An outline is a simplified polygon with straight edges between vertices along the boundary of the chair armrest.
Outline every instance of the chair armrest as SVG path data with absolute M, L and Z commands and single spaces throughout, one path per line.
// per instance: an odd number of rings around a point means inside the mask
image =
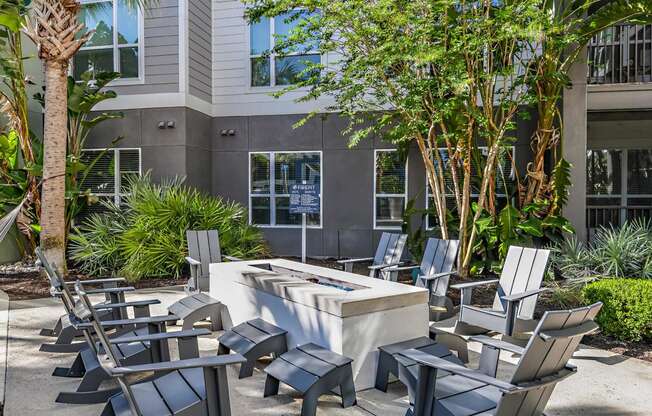
M 419 276 L 419 279 L 428 280 L 435 280 L 445 276 L 449 276 L 455 274 L 456 274 L 457 270 L 452 270 L 454 271 L 438 273 L 430 275 L 425 275 Z
M 370 258 L 363 258 L 349 259 L 337 260 L 337 263 L 340 264 L 354 263 L 363 262 L 372 261 L 375 259 L 372 257 L 368 257 Z
M 105 279 L 100 279 L 83 280 L 78 281 L 80 282 L 82 286 L 88 285 L 92 285 L 114 283 L 119 283 L 124 282 L 127 280 L 124 278 L 107 278 Z M 68 281 L 64 283 L 67 285 L 74 285 L 78 282 L 76 281 Z
M 422 266 L 418 265 L 410 265 L 408 266 L 389 266 L 389 271 L 403 271 L 419 269 Z
M 499 279 L 489 279 L 491 280 L 486 280 L 473 282 L 454 284 L 456 285 L 451 285 L 451 288 L 456 289 L 464 289 L 493 284 L 499 283 Z
M 148 364 L 113 368 L 107 369 L 112 375 L 121 376 L 149 372 L 166 372 L 185 369 L 204 367 L 219 367 L 236 364 L 240 364 L 247 361 L 241 354 L 230 354 L 224 355 L 204 357 L 189 359 Z
M 243 259 L 232 256 L 223 255 L 222 257 L 225 259 L 229 260 L 230 262 L 234 262 L 243 261 Z
M 478 342 L 484 345 L 489 346 L 494 348 L 511 352 L 522 356 L 524 352 L 524 348 L 514 344 L 504 341 L 485 336 L 479 335 L 481 336 L 474 336 L 469 338 L 469 341 L 473 341 Z
M 151 300 L 136 301 L 130 302 L 118 303 L 102 304 L 94 305 L 95 310 L 109 310 L 122 308 L 133 307 L 140 307 L 158 304 L 162 301 L 153 299 Z
M 153 341 L 180 338 L 197 337 L 211 334 L 211 332 L 205 328 L 203 329 L 189 330 L 181 331 L 158 333 L 139 336 L 126 336 L 109 339 L 111 344 L 119 344 L 136 342 Z
M 111 327 L 131 325 L 138 325 L 155 324 L 180 321 L 180 319 L 178 316 L 170 314 L 171 315 L 164 315 L 158 316 L 129 319 L 117 320 L 103 321 L 99 322 L 103 327 Z M 74 325 L 78 328 L 88 328 L 93 327 L 91 323 L 84 322 Z
M 501 300 L 502 299 L 508 302 L 512 302 L 519 301 L 528 297 L 530 297 L 549 290 L 548 288 L 539 288 L 537 289 L 531 290 L 524 292 L 513 294 L 511 295 L 501 296 Z
M 201 264 L 202 263 L 189 256 L 188 256 L 184 258 L 190 266 L 200 266 Z
M 568 338 L 576 336 L 589 334 L 599 330 L 598 324 L 593 321 L 589 321 L 582 324 L 558 330 L 545 330 L 539 333 L 539 336 L 545 341 L 552 339 L 559 339 Z
M 439 370 L 448 372 L 483 383 L 491 385 L 506 393 L 513 392 L 519 388 L 514 385 L 486 375 L 475 370 L 469 369 L 463 366 L 423 352 L 413 349 L 399 353 L 402 355 L 420 364 Z
M 403 264 L 402 262 L 398 262 L 396 263 L 367 266 L 370 270 L 374 270 L 391 269 L 390 271 L 394 271 L 395 270 L 393 267 L 399 266 Z
M 92 294 L 106 294 L 117 293 L 130 292 L 135 291 L 135 288 L 130 286 L 131 287 L 122 287 L 106 288 L 100 289 L 86 290 L 85 293 L 89 295 Z

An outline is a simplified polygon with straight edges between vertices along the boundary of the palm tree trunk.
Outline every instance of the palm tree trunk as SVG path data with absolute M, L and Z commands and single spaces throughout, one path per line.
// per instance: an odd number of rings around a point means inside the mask
M 67 94 L 67 64 L 58 61 L 49 60 L 45 62 L 45 110 L 44 143 L 42 201 L 41 224 L 42 228 L 41 237 L 41 246 L 47 259 L 58 271 L 63 273 L 66 267 L 65 262 L 65 182 L 67 139 L 67 111 L 65 98 Z

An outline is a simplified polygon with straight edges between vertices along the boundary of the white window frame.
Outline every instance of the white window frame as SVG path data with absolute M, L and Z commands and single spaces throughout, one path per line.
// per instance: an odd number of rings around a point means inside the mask
M 118 44 L 118 8 L 116 4 L 118 0 L 80 0 L 82 6 L 90 4 L 109 2 L 113 4 L 112 10 L 113 16 L 113 44 L 104 46 L 93 46 L 80 48 L 80 51 L 89 50 L 94 50 L 113 49 L 113 71 L 118 72 L 120 65 L 120 49 L 137 47 L 138 51 L 138 77 L 120 78 L 114 80 L 107 85 L 111 86 L 132 85 L 144 84 L 145 80 L 144 45 L 144 16 L 142 8 L 138 6 L 138 43 Z M 72 76 L 74 72 L 73 68 L 74 62 L 74 58 L 71 60 L 69 72 Z
M 403 228 L 399 226 L 379 226 L 377 223 L 377 197 L 404 197 L 404 209 L 407 209 L 408 197 L 408 159 L 404 165 L 405 175 L 405 192 L 402 194 L 377 194 L 377 163 L 378 159 L 377 157 L 379 152 L 398 152 L 398 150 L 389 148 L 390 149 L 374 149 L 373 183 L 373 229 L 378 230 L 389 231 L 400 230 Z
M 120 206 L 122 198 L 128 195 L 121 193 L 121 182 L 120 159 L 120 155 L 121 151 L 137 151 L 139 160 L 138 175 L 142 176 L 142 148 L 113 148 L 109 149 L 103 148 L 82 148 L 82 154 L 86 152 L 102 152 L 113 153 L 114 161 L 114 187 L 115 193 L 92 193 L 93 196 L 102 197 L 113 197 L 114 203 L 118 206 Z
M 425 174 L 426 181 L 425 204 L 426 210 L 429 210 L 430 206 L 430 198 L 431 198 L 429 182 L 428 183 L 427 171 Z M 430 215 L 426 215 L 425 224 L 426 230 L 429 231 L 433 230 L 435 227 L 430 225 Z M 512 155 L 512 158 L 515 158 L 516 150 L 515 146 L 510 146 Z M 478 146 L 478 149 L 482 151 L 487 151 L 489 147 L 485 146 Z M 472 193 L 470 196 L 471 198 L 480 196 L 478 194 Z M 496 194 L 496 197 L 506 197 L 506 194 Z M 445 197 L 449 197 L 454 198 L 454 194 L 445 194 Z M 447 148 L 441 147 L 437 150 L 448 150 Z
M 252 71 L 252 60 L 264 56 L 260 54 L 251 55 L 251 24 L 247 25 L 246 47 L 247 91 L 252 93 L 269 92 L 274 92 L 282 90 L 291 85 L 276 85 L 276 73 L 275 66 L 277 54 L 272 51 L 275 44 L 275 17 L 270 17 L 270 30 L 269 37 L 270 53 L 268 58 L 270 62 L 270 85 L 264 86 L 252 86 L 252 80 L 253 76 Z M 318 50 L 313 53 L 295 52 L 282 55 L 282 57 L 308 55 L 319 55 L 321 65 L 326 65 L 326 59 L 325 55 L 320 54 Z M 301 91 L 308 90 L 308 87 L 297 88 L 297 91 Z
M 262 228 L 285 229 L 296 229 L 301 228 L 301 224 L 294 225 L 290 224 L 276 224 L 276 207 L 275 198 L 280 197 L 289 197 L 289 194 L 276 194 L 275 189 L 276 182 L 274 169 L 275 157 L 278 154 L 318 154 L 320 159 L 320 202 L 319 225 L 307 225 L 308 229 L 323 229 L 323 211 L 324 207 L 323 186 L 324 175 L 323 156 L 323 152 L 320 150 L 311 151 L 311 150 L 289 150 L 287 151 L 253 151 L 248 153 L 248 205 L 249 203 L 248 216 L 249 224 Z M 256 154 L 260 154 L 269 155 L 270 173 L 270 192 L 264 194 L 252 193 L 252 169 L 252 155 Z M 270 199 L 270 224 L 254 224 L 252 221 L 252 198 L 262 198 L 266 197 Z

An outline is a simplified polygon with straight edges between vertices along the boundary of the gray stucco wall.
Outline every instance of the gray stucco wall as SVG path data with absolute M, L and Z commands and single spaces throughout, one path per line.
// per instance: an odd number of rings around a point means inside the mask
M 189 49 L 188 53 L 189 63 L 189 93 L 207 102 L 212 102 L 212 7 L 211 0 L 191 0 L 188 5 L 188 37 Z
M 292 125 L 301 119 L 301 115 L 235 117 L 212 118 L 202 113 L 185 108 L 126 110 L 124 119 L 111 121 L 96 130 L 88 142 L 88 147 L 105 147 L 117 135 L 125 135 L 120 147 L 141 147 L 143 169 L 152 171 L 153 180 L 179 175 L 187 177 L 187 183 L 200 189 L 241 203 L 248 208 L 249 151 L 322 151 L 323 199 L 323 228 L 308 230 L 308 254 L 312 256 L 367 256 L 372 253 L 382 232 L 373 228 L 373 200 L 374 149 L 385 149 L 393 147 L 376 138 L 363 141 L 353 149 L 348 148 L 348 138 L 341 136 L 348 123 L 336 114 L 314 117 L 305 126 L 295 129 Z M 275 255 L 300 255 L 300 228 L 262 228 Z M 408 162 L 408 198 L 417 197 L 417 207 L 425 208 L 425 173 L 419 151 L 415 148 L 410 151 Z M 520 138 L 515 145 L 519 169 L 522 174 L 529 151 L 528 141 L 533 121 L 520 121 L 518 134 Z M 158 121 L 175 121 L 176 129 L 158 129 Z M 235 129 L 235 136 L 220 136 L 220 130 Z
M 144 79 L 144 84 L 111 87 L 120 95 L 155 93 L 171 93 L 179 91 L 179 13 L 177 0 L 158 0 L 144 11 L 144 52 L 144 64 L 145 68 Z

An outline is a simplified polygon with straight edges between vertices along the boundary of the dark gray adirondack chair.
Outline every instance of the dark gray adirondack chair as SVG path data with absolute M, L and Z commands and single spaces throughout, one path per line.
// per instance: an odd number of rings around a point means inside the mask
M 456 328 L 456 332 L 463 333 L 494 331 L 510 336 L 516 333 L 528 332 L 534 329 L 536 322 L 533 318 L 537 301 L 538 295 L 547 289 L 541 287 L 549 257 L 549 250 L 510 246 L 500 278 L 496 279 L 452 285 L 452 287 L 461 290 L 461 301 L 459 318 Z M 473 287 L 497 283 L 498 287 L 492 308 L 483 308 L 472 306 L 471 301 Z
M 401 260 L 407 239 L 407 234 L 383 233 L 382 234 L 374 257 L 338 260 L 338 263 L 342 265 L 344 271 L 349 272 L 353 272 L 353 268 L 354 264 L 364 262 L 373 262 L 369 269 L 369 277 L 382 278 L 386 280 L 396 281 L 398 277 L 398 272 L 387 269 L 393 266 L 402 265 Z
M 64 353 L 79 352 L 88 345 L 83 341 L 75 341 L 75 338 L 83 336 L 83 332 L 74 328 L 69 321 L 69 315 L 74 301 L 68 289 L 74 282 L 65 282 L 44 256 L 38 247 L 35 252 L 41 266 L 44 270 L 50 282 L 52 296 L 60 298 L 67 313 L 59 318 L 54 330 L 41 330 L 41 336 L 56 335 L 58 339 L 53 343 L 45 343 L 41 345 L 40 350 L 45 352 Z M 144 317 L 150 315 L 149 305 L 160 304 L 159 300 L 146 300 L 134 302 L 125 302 L 124 292 L 133 291 L 134 287 L 126 287 L 118 288 L 117 284 L 125 280 L 121 278 L 105 279 L 88 280 L 84 282 L 84 286 L 103 286 L 99 289 L 89 290 L 93 294 L 104 293 L 107 300 L 94 306 L 98 309 L 98 316 L 103 320 L 116 320 L 128 317 L 127 308 L 133 308 L 134 317 Z M 54 373 L 61 376 L 69 372 L 59 369 Z
M 483 343 L 479 369 L 474 370 L 414 349 L 408 350 L 400 354 L 420 364 L 410 374 L 405 367 L 399 368 L 400 378 L 409 388 L 411 408 L 405 414 L 412 416 L 494 415 L 509 416 L 541 416 L 557 383 L 576 372 L 576 367 L 567 363 L 585 335 L 599 329 L 594 319 L 603 304 L 597 303 L 590 306 L 571 310 L 546 312 L 539 323 L 525 348 L 484 336 L 472 337 L 471 340 Z M 521 356 L 516 369 L 509 382 L 496 379 L 500 350 L 508 351 Z
M 445 240 L 434 238 L 429 238 L 427 242 L 421 264 L 412 266 L 393 266 L 385 270 L 398 271 L 419 269 L 419 273 L 416 283 L 417 287 L 427 288 L 430 293 L 430 321 L 437 321 L 449 318 L 454 315 L 454 308 L 451 299 L 447 296 L 447 292 L 451 275 L 457 273 L 454 269 L 459 249 L 459 240 Z
M 79 304 L 79 300 L 75 300 L 68 287 L 63 285 L 62 292 L 72 305 L 70 319 L 73 326 L 83 333 L 87 346 L 79 352 L 71 367 L 67 369 L 59 368 L 55 371 L 54 376 L 81 377 L 77 390 L 73 392 L 61 392 L 55 400 L 60 403 L 83 404 L 102 403 L 118 392 L 115 388 L 101 389 L 102 382 L 111 379 L 98 360 L 98 354 L 101 350 L 93 336 L 111 338 L 116 356 L 123 365 L 136 365 L 170 360 L 168 345 L 164 340 L 185 335 L 189 331 L 166 333 L 166 324 L 176 322 L 179 318 L 173 315 L 139 317 L 131 319 L 109 320 L 99 320 L 98 310 L 89 302 L 86 308 L 93 312 L 100 323 L 96 326 L 73 319 L 75 307 Z M 105 332 L 107 328 L 117 330 L 109 336 Z M 74 285 L 79 293 L 82 286 L 79 281 Z M 211 334 L 206 330 L 201 330 L 200 335 Z M 155 336 L 154 340 L 141 338 L 145 336 Z M 85 291 L 85 296 L 94 291 Z M 101 328 L 101 334 L 97 332 L 97 328 Z
M 178 340 L 180 360 L 140 365 L 125 365 L 116 346 L 116 340 L 112 340 L 107 337 L 98 318 L 81 286 L 76 286 L 79 300 L 74 310 L 74 319 L 80 323 L 88 323 L 93 326 L 103 348 L 98 357 L 104 371 L 118 381 L 121 392 L 110 397 L 101 416 L 149 416 L 172 415 L 195 416 L 231 416 L 231 411 L 226 366 L 245 362 L 244 357 L 234 354 L 200 358 L 197 339 L 203 332 L 195 330 L 169 334 L 153 334 L 133 337 L 128 341 L 139 342 L 166 343 L 168 339 L 174 338 Z M 135 382 L 131 381 L 128 376 L 150 374 L 154 373 L 153 377 Z
M 240 259 L 233 257 L 222 255 L 221 251 L 218 230 L 187 230 L 186 233 L 189 256 L 185 258 L 190 266 L 191 276 L 186 289 L 187 293 L 201 292 L 209 290 L 209 268 L 211 263 L 219 263 L 226 259 L 232 261 L 239 261 Z

